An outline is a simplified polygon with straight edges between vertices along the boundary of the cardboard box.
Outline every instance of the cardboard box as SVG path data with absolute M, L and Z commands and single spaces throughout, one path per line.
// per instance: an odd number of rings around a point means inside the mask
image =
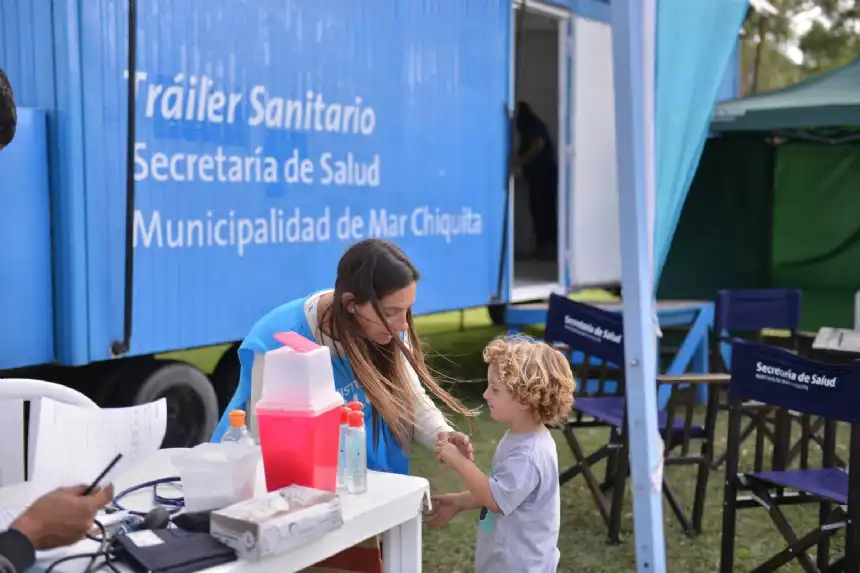
M 211 535 L 236 551 L 241 559 L 255 561 L 268 556 L 282 554 L 302 546 L 343 525 L 341 501 L 337 494 L 294 485 L 211 513 L 210 521 Z

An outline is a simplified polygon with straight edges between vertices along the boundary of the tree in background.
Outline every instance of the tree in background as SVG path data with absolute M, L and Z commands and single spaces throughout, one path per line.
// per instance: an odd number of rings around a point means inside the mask
M 747 95 L 780 88 L 796 83 L 810 76 L 845 65 L 860 55 L 860 2 L 853 0 L 769 0 L 778 13 L 772 14 L 750 10 L 743 25 L 743 35 L 741 45 L 741 94 Z M 809 30 L 798 31 L 796 24 L 814 14 Z M 801 63 L 797 63 L 788 56 L 792 47 L 799 51 L 802 57 Z

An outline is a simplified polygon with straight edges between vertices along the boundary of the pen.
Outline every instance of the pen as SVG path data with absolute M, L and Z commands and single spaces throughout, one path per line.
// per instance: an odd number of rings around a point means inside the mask
M 84 491 L 83 496 L 87 496 L 91 494 L 99 485 L 102 479 L 107 475 L 110 470 L 112 470 L 121 459 L 122 455 L 121 453 L 116 455 L 116 456 L 108 465 L 99 475 L 88 488 Z

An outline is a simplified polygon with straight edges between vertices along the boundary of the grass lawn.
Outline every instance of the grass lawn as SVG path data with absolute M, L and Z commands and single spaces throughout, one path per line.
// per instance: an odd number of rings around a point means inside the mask
M 491 325 L 483 308 L 465 312 L 463 330 L 457 312 L 418 318 L 419 330 L 425 343 L 428 361 L 455 395 L 472 405 L 480 405 L 486 371 L 480 353 L 490 338 L 502 333 L 502 329 Z M 566 484 L 561 490 L 562 518 L 560 539 L 561 561 L 559 571 L 583 573 L 592 572 L 613 573 L 635 571 L 632 513 L 632 502 L 628 488 L 622 530 L 626 537 L 620 546 L 607 546 L 604 526 L 581 477 Z M 713 572 L 718 570 L 721 533 L 722 473 L 712 473 L 709 485 L 704 532 L 699 538 L 689 539 L 682 534 L 668 506 L 664 504 L 665 537 L 667 544 L 667 569 L 673 573 Z M 442 529 L 424 531 L 424 570 L 430 573 L 464 573 L 472 570 L 472 564 L 477 513 L 460 515 Z M 763 509 L 740 510 L 737 531 L 735 571 L 750 571 L 786 545 Z M 428 478 L 433 493 L 458 491 L 463 488 L 456 474 L 438 465 L 429 453 L 416 446 L 412 452 L 413 473 Z M 484 415 L 472 422 L 471 433 L 478 465 L 488 471 L 497 442 L 504 429 Z M 679 495 L 688 502 L 693 498 L 694 471 L 686 468 L 666 468 L 667 476 Z M 787 508 L 786 515 L 800 536 L 811 530 L 817 518 L 817 506 Z M 197 363 L 205 370 L 211 370 L 222 348 L 182 353 L 180 357 Z M 583 446 L 589 453 L 605 443 L 606 431 L 583 432 Z M 557 439 L 560 464 L 563 469 L 572 464 L 573 458 L 559 433 Z M 718 452 L 724 451 L 726 431 L 724 417 L 717 432 Z M 833 542 L 832 555 L 838 555 L 841 545 L 841 536 Z M 847 458 L 846 439 L 840 439 L 840 455 Z M 779 571 L 800 571 L 787 566 Z

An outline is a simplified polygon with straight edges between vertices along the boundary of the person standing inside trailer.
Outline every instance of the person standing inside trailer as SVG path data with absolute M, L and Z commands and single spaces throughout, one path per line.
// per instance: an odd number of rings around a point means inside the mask
M 3 69 L 0 67 L 0 151 L 11 143 L 16 131 L 17 115 L 12 89 L 9 81 Z
M 528 103 L 519 100 L 516 112 L 516 125 L 519 136 L 519 148 L 513 167 L 521 169 L 529 189 L 529 206 L 537 241 L 537 255 L 539 259 L 555 260 L 557 256 L 557 203 L 558 169 L 556 153 L 547 126 L 537 115 Z
M 425 387 L 451 410 L 464 416 L 474 416 L 476 412 L 467 408 L 437 384 L 427 368 L 414 326 L 411 309 L 415 301 L 419 272 L 407 257 L 395 244 L 379 239 L 366 239 L 351 246 L 339 261 L 334 289 L 322 291 L 287 303 L 271 311 L 255 324 L 239 348 L 241 370 L 239 385 L 211 440 L 218 442 L 229 426 L 229 411 L 245 409 L 253 421 L 252 374 L 255 353 L 264 353 L 280 346 L 273 336 L 280 332 L 293 331 L 330 349 L 337 388 L 346 400 L 357 400 L 364 403 L 368 429 L 368 469 L 401 474 L 409 474 L 408 444 L 413 439 L 432 451 L 438 442 L 451 441 L 469 458 L 474 459 L 468 436 L 454 430 L 425 391 Z

